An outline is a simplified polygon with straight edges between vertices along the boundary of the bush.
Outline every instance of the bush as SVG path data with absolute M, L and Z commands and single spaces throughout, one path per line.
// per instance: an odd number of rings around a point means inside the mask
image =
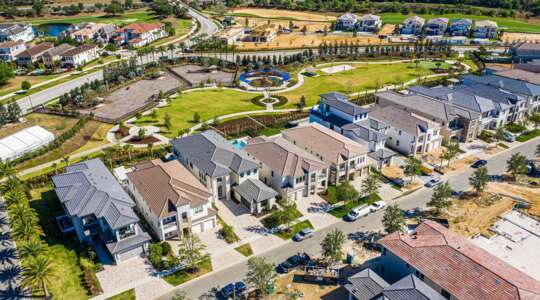
M 509 123 L 511 124 L 507 124 L 505 127 L 507 130 L 513 133 L 520 133 L 526 130 L 526 127 L 522 125 L 515 123 Z
M 230 244 L 231 244 L 239 240 L 238 236 L 234 233 L 233 227 L 227 224 L 223 224 L 222 228 L 220 229 L 220 233 L 225 241 Z
M 163 245 L 160 243 L 151 243 L 149 246 L 148 254 L 148 258 L 153 267 L 158 270 L 161 270 L 163 266 L 162 262 L 163 252 Z
M 162 255 L 165 256 L 173 254 L 172 248 L 170 244 L 166 241 L 165 241 L 161 243 L 162 249 Z
M 91 295 L 94 296 L 101 294 L 103 291 L 99 282 L 95 274 L 97 270 L 96 266 L 93 262 L 86 258 L 80 256 L 79 263 L 83 271 L 83 277 L 85 286 L 89 290 Z

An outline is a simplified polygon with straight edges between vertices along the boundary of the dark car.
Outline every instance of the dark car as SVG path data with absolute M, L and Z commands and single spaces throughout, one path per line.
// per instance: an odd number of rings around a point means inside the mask
M 465 192 L 461 190 L 453 190 L 452 192 L 452 196 L 456 198 L 460 198 L 464 196 Z
M 230 283 L 228 284 L 221 289 L 218 296 L 222 299 L 229 299 L 229 298 L 238 296 L 243 294 L 247 287 L 245 283 L 242 281 L 238 281 L 240 282 Z
M 396 179 L 392 179 L 391 182 L 396 185 L 400 187 L 404 187 L 405 183 L 403 179 L 399 178 L 394 178 Z
M 293 269 L 301 265 L 303 265 L 310 261 L 310 256 L 305 253 L 301 254 L 294 255 L 288 258 L 288 259 L 277 266 L 276 269 L 277 272 L 282 274 L 290 272 Z
M 479 168 L 484 166 L 488 163 L 487 162 L 486 160 L 478 160 L 472 164 L 471 167 L 474 168 Z

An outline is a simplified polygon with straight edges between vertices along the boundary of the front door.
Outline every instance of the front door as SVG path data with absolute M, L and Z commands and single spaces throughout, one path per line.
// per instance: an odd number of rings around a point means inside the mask
M 223 193 L 224 195 L 223 190 L 223 186 L 221 185 L 219 186 L 218 187 L 218 198 L 222 198 L 224 196 Z

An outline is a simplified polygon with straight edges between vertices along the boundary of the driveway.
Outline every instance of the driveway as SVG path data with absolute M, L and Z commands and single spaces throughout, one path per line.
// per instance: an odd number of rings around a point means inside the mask
M 256 217 L 250 214 L 248 208 L 231 200 L 218 200 L 215 205 L 219 208 L 218 213 L 225 223 L 233 227 L 235 232 L 241 240 L 257 238 L 265 235 L 265 228 Z
M 297 201 L 297 207 L 299 211 L 303 214 L 305 218 L 309 220 L 316 230 L 333 224 L 339 221 L 338 219 L 324 211 L 331 205 L 318 195 L 311 195 Z
M 120 263 L 117 265 L 104 265 L 104 270 L 97 273 L 96 275 L 99 280 L 105 295 L 106 294 L 110 294 L 114 295 L 117 290 L 122 287 L 130 286 L 134 287 L 153 280 L 161 280 L 161 279 L 151 276 L 153 269 L 143 257 L 136 257 Z

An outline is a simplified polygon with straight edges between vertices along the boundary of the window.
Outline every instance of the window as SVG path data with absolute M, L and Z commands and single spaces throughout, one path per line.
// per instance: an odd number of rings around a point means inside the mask
M 396 146 L 399 146 L 400 142 L 398 139 L 396 142 Z
M 402 130 L 399 130 L 398 133 L 398 135 L 401 135 L 402 134 Z
M 253 172 L 253 174 L 257 174 L 258 170 L 256 169 L 254 169 Z
M 176 216 L 170 216 L 165 218 L 164 218 L 162 222 L 164 226 L 165 225 L 171 223 L 175 221 L 176 221 Z
M 97 220 L 95 216 L 96 215 L 91 214 L 91 215 L 84 216 L 82 219 L 82 224 L 85 225 L 89 225 L 95 223 Z
M 274 171 L 272 169 L 271 174 L 272 178 L 274 175 Z
M 244 178 L 242 177 L 244 177 L 244 173 L 242 173 L 244 172 L 240 173 L 240 177 Z
M 192 214 L 198 214 L 203 212 L 203 206 L 199 206 L 199 207 L 194 208 L 192 212 L 194 213 Z
M 447 291 L 443 289 L 441 289 L 441 294 L 444 298 L 449 299 L 451 298 L 451 294 Z
M 118 230 L 120 240 L 125 239 L 134 235 L 135 235 L 135 228 L 133 225 L 129 225 L 124 227 L 123 227 Z
M 222 177 L 219 177 L 215 180 L 219 183 L 222 182 L 223 178 L 222 180 Z

